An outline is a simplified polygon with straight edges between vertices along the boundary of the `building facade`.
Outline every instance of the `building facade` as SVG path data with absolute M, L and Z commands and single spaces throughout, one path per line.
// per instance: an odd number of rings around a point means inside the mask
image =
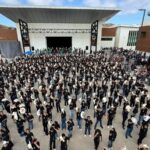
M 137 26 L 111 26 L 113 27 L 109 26 L 111 27 L 103 27 L 102 32 L 102 37 L 101 39 L 102 43 L 102 47 L 114 47 L 128 49 L 135 50 L 136 48 L 136 44 L 137 38 L 139 27 Z
M 3 40 L 12 40 L 17 41 L 17 35 L 16 28 L 9 27 L 1 25 L 0 26 L 0 41 Z
M 67 46 L 65 45 L 67 42 L 69 47 L 76 48 L 81 48 L 84 50 L 86 49 L 88 53 L 92 48 L 92 51 L 99 50 L 101 49 L 101 40 L 102 24 L 121 10 L 114 8 L 84 8 L 72 7 L 74 8 L 68 7 L 44 7 L 34 6 L 22 7 L 24 6 L 14 7 L 0 6 L 0 13 L 9 18 L 15 22 L 17 26 L 17 30 L 18 40 L 20 41 L 22 49 L 27 50 L 31 49 L 44 49 L 50 47 L 56 46 L 60 47 Z M 19 23 L 18 19 L 20 19 L 27 23 L 28 27 L 30 44 L 30 47 L 24 47 L 22 40 L 21 33 L 22 32 Z M 94 22 L 98 22 L 96 26 L 92 26 Z M 91 43 L 94 43 L 94 46 L 91 47 Z M 96 39 L 97 42 L 91 42 Z M 61 44 L 64 40 L 64 45 Z M 91 36 L 93 31 L 93 37 Z
M 148 20 L 145 20 L 143 25 L 142 28 L 141 26 L 139 30 L 137 42 L 136 49 L 140 51 L 150 52 L 150 19 L 146 19 Z

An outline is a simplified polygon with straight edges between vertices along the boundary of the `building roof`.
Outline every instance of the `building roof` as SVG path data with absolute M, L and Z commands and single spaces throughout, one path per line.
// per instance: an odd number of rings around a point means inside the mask
M 58 7 L 32 6 L 0 6 L 0 13 L 13 21 L 17 23 L 19 18 L 27 22 L 28 23 L 91 23 L 97 20 L 101 20 L 106 21 L 120 11 L 118 8 L 99 8 L 73 7 Z

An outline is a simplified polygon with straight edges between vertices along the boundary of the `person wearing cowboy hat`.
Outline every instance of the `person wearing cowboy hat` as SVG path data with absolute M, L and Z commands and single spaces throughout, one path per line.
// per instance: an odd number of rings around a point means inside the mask
M 137 141 L 138 146 L 139 145 L 143 143 L 142 142 L 147 135 L 148 129 L 148 125 L 147 124 L 143 124 L 140 129 L 139 133 L 139 137 Z
M 62 107 L 61 114 L 61 129 L 63 129 L 61 130 L 66 129 L 66 112 Z
M 102 119 L 104 115 L 104 111 L 102 109 L 98 108 L 96 112 L 96 122 L 94 128 L 95 130 L 99 121 L 100 124 L 100 127 L 103 128 L 102 121 Z
M 85 121 L 85 130 L 84 135 L 85 133 L 84 137 L 85 136 L 87 135 L 87 131 L 89 135 L 91 138 L 91 126 L 93 123 L 91 119 L 90 120 L 90 116 L 86 116 L 88 117 L 84 119 Z
M 3 145 L 1 149 L 2 150 L 12 150 L 13 144 L 12 142 L 7 141 L 3 141 Z
M 61 136 L 60 137 L 61 146 L 60 144 L 60 150 L 67 150 L 68 148 L 68 141 L 69 139 L 63 132 Z

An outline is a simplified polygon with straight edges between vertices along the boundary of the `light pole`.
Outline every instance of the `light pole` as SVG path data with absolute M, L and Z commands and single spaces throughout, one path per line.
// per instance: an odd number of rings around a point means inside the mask
M 141 26 L 143 26 L 145 16 L 146 12 L 146 9 L 139 9 L 139 11 L 143 11 L 143 14 Z
M 143 25 L 146 11 L 146 9 L 139 9 L 139 11 L 143 11 L 143 15 L 141 24 L 141 28 Z M 136 50 L 138 46 L 138 42 L 140 35 L 140 26 L 139 29 L 137 33 L 136 44 Z

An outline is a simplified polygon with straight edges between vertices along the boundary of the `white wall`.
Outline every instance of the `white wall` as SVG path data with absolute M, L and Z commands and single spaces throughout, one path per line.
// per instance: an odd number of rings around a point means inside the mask
M 112 38 L 112 41 L 101 41 L 101 46 L 102 48 L 107 47 L 114 47 L 115 45 L 115 37 L 109 36 L 102 36 L 102 38 Z
M 30 39 L 30 44 L 32 47 L 33 45 L 35 49 L 42 49 L 47 48 L 46 39 L 46 37 L 51 37 L 55 36 L 55 37 L 59 36 L 66 37 L 64 36 L 72 37 L 72 48 L 82 48 L 84 51 L 87 45 L 88 47 L 89 53 L 90 49 L 91 33 L 29 33 Z M 39 29 L 91 29 L 91 24 L 64 24 L 44 23 L 28 23 L 28 28 Z M 101 30 L 102 24 L 99 20 L 98 37 L 97 49 L 99 50 L 101 47 Z M 18 40 L 21 41 L 21 39 L 19 26 L 17 23 L 17 28 Z
M 140 29 L 137 27 L 124 27 L 121 26 L 117 28 L 116 37 L 115 43 L 115 47 L 120 47 L 118 48 L 122 47 L 126 49 L 130 49 L 135 50 L 135 46 L 127 46 L 128 39 L 129 31 L 137 31 Z

